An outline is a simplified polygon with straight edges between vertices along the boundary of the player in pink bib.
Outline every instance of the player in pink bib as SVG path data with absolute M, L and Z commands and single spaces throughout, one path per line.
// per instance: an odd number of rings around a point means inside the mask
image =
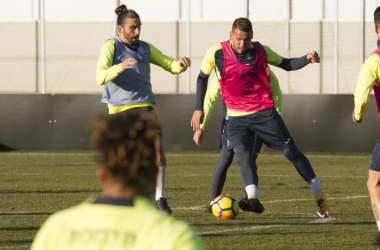
M 258 181 L 257 169 L 253 165 L 253 149 L 256 136 L 260 137 L 265 144 L 282 152 L 287 159 L 291 161 L 301 176 L 308 184 L 316 199 L 318 215 L 323 218 L 329 217 L 330 212 L 327 200 L 311 165 L 307 158 L 297 148 L 282 119 L 275 109 L 270 86 L 270 78 L 268 63 L 276 66 L 281 65 L 284 60 L 269 48 L 263 46 L 257 42 L 251 42 L 253 35 L 251 22 L 245 18 L 237 18 L 234 23 L 230 35 L 230 40 L 211 47 L 207 53 L 198 79 L 203 77 L 202 73 L 208 75 L 213 69 L 217 69 L 216 74 L 219 79 L 220 90 L 216 95 L 222 93 L 227 109 L 229 119 L 227 125 L 227 148 L 234 151 L 239 167 L 242 180 L 244 184 L 247 197 L 239 201 L 240 208 L 244 211 L 262 213 L 264 208 L 259 200 Z M 199 144 L 203 132 L 201 123 L 201 129 L 197 130 L 194 136 L 195 143 Z M 312 61 L 319 62 L 318 53 L 313 53 Z M 209 59 L 215 57 L 215 62 Z M 215 100 L 215 95 L 209 98 Z M 204 110 L 212 110 L 213 107 L 208 108 Z M 201 88 L 200 93 L 206 92 Z M 213 62 L 207 63 L 207 59 Z M 205 105 L 210 102 L 204 101 Z

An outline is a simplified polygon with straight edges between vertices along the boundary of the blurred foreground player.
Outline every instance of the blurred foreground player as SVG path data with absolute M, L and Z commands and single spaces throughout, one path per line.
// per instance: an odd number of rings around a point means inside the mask
M 380 13 L 380 6 L 375 10 L 374 15 L 375 31 L 378 37 L 377 44 L 378 49 L 373 52 L 365 61 L 358 76 L 356 88 L 354 95 L 355 108 L 352 114 L 352 118 L 355 123 L 359 123 L 363 120 L 369 101 L 372 88 L 374 91 L 376 100 L 380 116 L 380 89 L 379 85 L 380 81 Z M 379 231 L 380 232 L 380 138 L 374 148 L 369 168 L 369 172 L 368 176 L 367 185 L 369 191 L 372 209 Z M 378 245 L 378 249 L 380 250 L 380 233 L 377 235 L 376 244 Z
M 149 114 L 137 113 L 127 117 L 119 115 L 113 117 L 99 116 L 92 122 L 92 142 L 99 152 L 99 166 L 97 170 L 97 174 L 103 186 L 103 195 L 98 198 L 91 198 L 79 205 L 56 213 L 49 217 L 37 234 L 31 248 L 33 250 L 83 250 L 90 249 L 94 250 L 149 249 L 161 249 L 194 250 L 203 249 L 201 239 L 189 225 L 182 221 L 157 210 L 149 199 L 154 194 L 157 174 L 155 144 L 156 129 L 159 125 L 156 118 Z

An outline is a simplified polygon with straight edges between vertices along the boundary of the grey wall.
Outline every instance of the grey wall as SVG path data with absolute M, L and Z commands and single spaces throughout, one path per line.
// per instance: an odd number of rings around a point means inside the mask
M 92 117 L 99 113 L 107 113 L 107 107 L 100 103 L 100 95 L 81 94 L 77 95 L 64 94 L 60 95 L 51 95 L 1 94 L 0 99 L 0 150 L 12 149 L 37 150 L 92 149 L 89 143 L 90 134 L 87 129 Z M 353 95 L 283 95 L 283 118 L 299 149 L 305 151 L 371 152 L 379 134 L 378 129 L 379 120 L 375 101 L 370 102 L 366 117 L 361 124 L 354 124 L 351 120 L 351 113 L 353 109 Z M 221 101 L 220 99 L 206 128 L 203 142 L 200 148 L 194 145 L 192 140 L 193 132 L 190 126 L 190 121 L 193 111 L 195 96 L 182 94 L 176 95 L 156 95 L 156 108 L 162 123 L 164 138 L 164 145 L 167 150 L 187 150 L 210 149 L 217 150 L 219 146 L 220 127 L 223 115 Z

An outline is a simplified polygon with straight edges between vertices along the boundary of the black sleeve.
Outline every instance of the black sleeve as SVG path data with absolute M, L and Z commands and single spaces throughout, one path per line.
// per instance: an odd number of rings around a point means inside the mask
M 307 55 L 297 58 L 283 58 L 282 62 L 276 67 L 278 67 L 288 71 L 298 70 L 309 64 L 309 60 L 307 59 Z
M 200 72 L 197 81 L 196 93 L 196 97 L 195 110 L 203 110 L 205 94 L 206 94 L 207 86 L 209 75 L 207 75 L 201 71 Z

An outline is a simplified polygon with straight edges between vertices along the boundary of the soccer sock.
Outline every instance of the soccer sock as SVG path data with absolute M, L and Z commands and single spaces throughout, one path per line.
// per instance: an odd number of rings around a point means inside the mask
M 380 233 L 380 220 L 376 222 Z
M 164 190 L 165 179 L 166 173 L 166 166 L 163 166 L 158 168 L 157 180 L 156 187 L 156 200 L 157 200 L 162 197 L 165 197 Z
M 245 189 L 247 193 L 248 198 L 252 198 L 254 197 L 258 199 L 259 199 L 259 191 L 257 186 L 253 184 L 246 186 Z
M 232 150 L 228 151 L 227 145 L 222 145 L 219 160 L 214 170 L 213 175 L 211 194 L 211 199 L 212 201 L 218 196 L 222 193 L 223 187 L 226 179 L 227 171 L 231 164 L 234 156 L 234 152 Z
M 322 194 L 322 189 L 320 185 L 317 177 L 315 177 L 315 178 L 308 182 L 308 184 L 311 189 L 314 195 L 315 194 Z

